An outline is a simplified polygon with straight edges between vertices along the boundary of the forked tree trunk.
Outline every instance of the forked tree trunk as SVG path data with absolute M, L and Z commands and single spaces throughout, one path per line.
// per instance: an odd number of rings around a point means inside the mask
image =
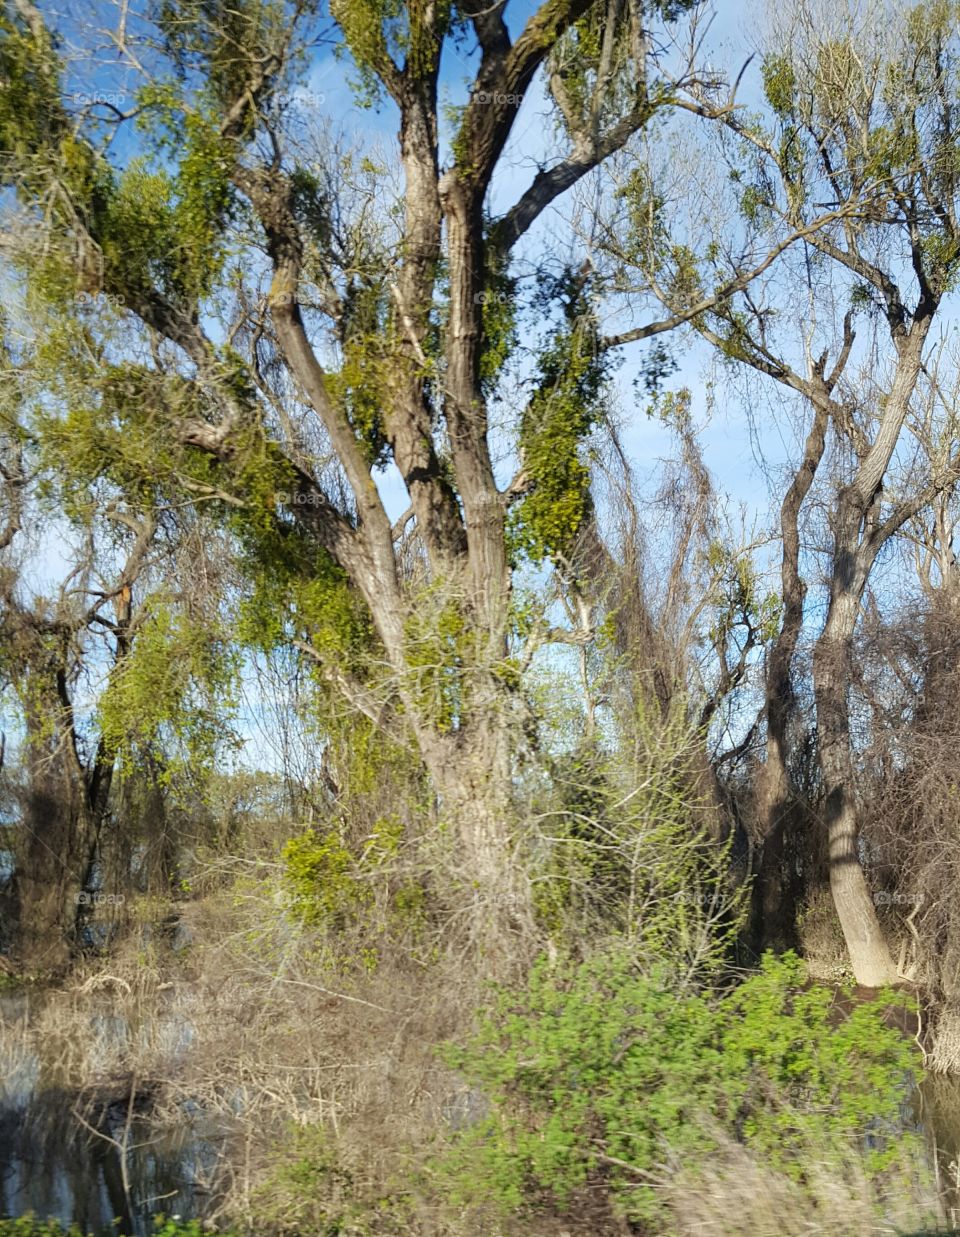
M 891 952 L 883 934 L 861 864 L 848 695 L 851 682 L 852 645 L 864 592 L 879 550 L 908 516 L 912 505 L 904 504 L 884 521 L 881 517 L 881 489 L 908 412 L 920 372 L 923 348 L 938 301 L 925 294 L 913 316 L 910 330 L 896 333 L 898 362 L 871 446 L 860 451 L 860 462 L 853 480 L 840 490 L 832 522 L 834 537 L 830 599 L 825 626 L 814 647 L 813 672 L 819 757 L 824 790 L 831 891 L 857 982 L 870 988 L 895 981 L 898 976 Z
M 801 883 L 795 868 L 796 858 L 792 835 L 798 824 L 788 767 L 790 725 L 796 710 L 792 666 L 802 627 L 807 587 L 800 570 L 799 520 L 801 508 L 811 488 L 824 451 L 829 418 L 829 406 L 826 397 L 813 400 L 814 419 L 805 442 L 803 458 L 781 505 L 780 519 L 782 540 L 781 585 L 783 612 L 781 628 L 769 654 L 766 679 L 765 710 L 767 729 L 766 756 L 757 791 L 758 823 L 762 849 L 754 894 L 755 937 L 760 948 L 795 946 L 797 902 Z

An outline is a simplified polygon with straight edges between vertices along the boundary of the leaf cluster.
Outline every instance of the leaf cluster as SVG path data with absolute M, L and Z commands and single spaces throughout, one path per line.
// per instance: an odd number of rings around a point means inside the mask
M 604 1181 L 618 1211 L 632 1222 L 662 1220 L 661 1204 L 653 1182 L 669 1151 L 693 1159 L 709 1155 L 721 1134 L 756 1149 L 789 1174 L 802 1179 L 805 1151 L 816 1145 L 825 1155 L 845 1145 L 861 1150 L 869 1173 L 879 1173 L 897 1157 L 911 1136 L 904 1133 L 900 1110 L 909 1084 L 919 1073 L 913 1047 L 883 1023 L 883 1009 L 894 998 L 884 994 L 834 1025 L 832 992 L 806 985 L 803 966 L 794 955 L 764 957 L 760 970 L 727 993 L 678 989 L 676 976 L 664 967 L 641 975 L 632 956 L 616 948 L 582 962 L 539 963 L 522 990 L 502 990 L 470 1044 L 447 1047 L 445 1058 L 483 1092 L 491 1107 L 488 1118 L 461 1134 L 441 1168 L 460 1201 L 494 1200 L 503 1210 L 518 1211 L 546 1194 L 561 1210 L 579 1186 Z

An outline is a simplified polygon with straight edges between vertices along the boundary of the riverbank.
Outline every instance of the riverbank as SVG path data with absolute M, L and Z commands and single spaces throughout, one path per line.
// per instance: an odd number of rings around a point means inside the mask
M 289 930 L 281 952 L 262 924 L 256 938 L 222 906 L 195 907 L 176 946 L 135 937 L 108 958 L 87 961 L 57 987 L 8 986 L 0 1002 L 4 1213 L 55 1217 L 91 1233 L 151 1237 L 158 1212 L 244 1235 L 397 1237 L 525 1237 L 709 1233 L 751 1236 L 947 1232 L 956 1198 L 950 1172 L 960 1157 L 960 1091 L 947 1079 L 923 1081 L 915 1102 L 903 1088 L 894 1130 L 889 1109 L 892 1072 L 917 1059 L 914 1041 L 888 1028 L 889 1011 L 833 994 L 782 970 L 710 989 L 677 990 L 675 982 L 640 973 L 617 952 L 594 952 L 586 963 L 547 961 L 500 997 L 443 958 L 426 968 L 383 957 L 377 967 L 334 968 L 317 935 Z M 25 1224 L 0 1236 L 45 1237 Z M 741 993 L 743 1009 L 722 1005 Z M 740 1095 L 736 1114 L 724 1097 Z

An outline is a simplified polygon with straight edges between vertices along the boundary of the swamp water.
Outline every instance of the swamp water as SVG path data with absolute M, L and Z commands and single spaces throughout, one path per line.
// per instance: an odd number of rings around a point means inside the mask
M 37 1036 L 37 1023 L 48 998 L 31 996 L 0 996 L 0 1217 L 15 1218 L 28 1213 L 69 1223 L 103 1237 L 118 1233 L 147 1237 L 150 1217 L 160 1214 L 188 1219 L 201 1216 L 208 1209 L 224 1142 L 224 1133 L 201 1123 L 188 1104 L 182 1105 L 182 1118 L 160 1124 L 150 1117 L 150 1082 L 132 1082 L 116 1073 L 115 1066 L 139 1036 L 166 1042 L 170 1061 L 189 1048 L 192 1028 L 183 1019 L 160 1014 L 139 1028 L 112 1012 L 109 1001 L 91 1007 L 79 1026 L 75 1016 L 69 1034 L 83 1039 L 72 1058 L 63 1036 Z M 80 1088 L 70 1079 L 77 1061 L 82 1059 L 87 1084 Z

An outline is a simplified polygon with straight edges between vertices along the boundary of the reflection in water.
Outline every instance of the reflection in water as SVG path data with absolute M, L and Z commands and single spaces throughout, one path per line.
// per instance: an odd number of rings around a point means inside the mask
M 934 1157 L 942 1196 L 950 1223 L 960 1226 L 960 1076 L 930 1075 L 922 1082 L 918 1098 L 918 1117 Z
M 208 1209 L 227 1135 L 224 1129 L 201 1123 L 199 1106 L 188 1101 L 181 1107 L 182 1119 L 162 1125 L 150 1119 L 150 1086 L 136 1087 L 132 1104 L 125 1086 L 125 1064 L 142 1052 L 169 1071 L 188 1054 L 195 1038 L 190 1021 L 166 1009 L 155 1009 L 132 1021 L 107 1000 L 82 1007 L 80 1018 L 72 1021 L 71 1041 L 83 1063 L 86 1077 L 102 1080 L 80 1092 L 64 1063 L 62 1036 L 59 1046 L 43 1036 L 49 1024 L 38 1015 L 57 998 L 20 994 L 0 994 L 0 1217 L 18 1217 L 29 1213 L 74 1224 L 101 1237 L 149 1237 L 151 1217 L 161 1214 L 200 1219 Z M 960 1077 L 928 1077 L 903 1107 L 903 1127 L 924 1133 L 935 1164 L 947 1219 L 953 1225 L 960 1223 Z M 243 1108 L 243 1095 L 235 1096 L 237 1111 Z
M 5 997 L 0 1002 L 0 1217 L 17 1217 L 29 1213 L 79 1225 L 86 1232 L 115 1236 L 118 1230 L 133 1237 L 147 1237 L 150 1217 L 160 1213 L 190 1218 L 201 1215 L 208 1200 L 208 1183 L 214 1178 L 223 1139 L 217 1131 L 197 1126 L 187 1115 L 177 1128 L 152 1126 L 149 1116 L 149 1095 L 140 1093 L 133 1104 L 115 1089 L 102 1088 L 83 1097 L 56 1078 L 57 1071 L 21 1032 L 30 1014 L 28 1003 Z M 124 1018 L 102 1011 L 91 1014 L 88 1047 L 105 1058 L 130 1040 L 131 1029 Z M 170 1036 L 185 1046 L 190 1041 L 189 1028 L 179 1025 Z
M 31 1212 L 43 1217 L 52 1216 L 65 1222 L 75 1221 L 86 1231 L 116 1233 L 110 1222 L 120 1218 L 122 1233 L 145 1237 L 148 1217 L 159 1212 L 191 1217 L 203 1206 L 196 1187 L 215 1165 L 216 1153 L 213 1144 L 184 1130 L 175 1136 L 152 1137 L 148 1122 L 140 1118 L 130 1124 L 130 1145 L 123 1168 L 119 1146 L 87 1131 L 72 1114 L 73 1097 L 63 1092 L 48 1092 L 34 1099 L 25 1112 L 0 1111 L 0 1214 L 15 1217 Z M 125 1113 L 117 1121 L 106 1114 L 101 1130 L 120 1141 L 124 1133 Z

